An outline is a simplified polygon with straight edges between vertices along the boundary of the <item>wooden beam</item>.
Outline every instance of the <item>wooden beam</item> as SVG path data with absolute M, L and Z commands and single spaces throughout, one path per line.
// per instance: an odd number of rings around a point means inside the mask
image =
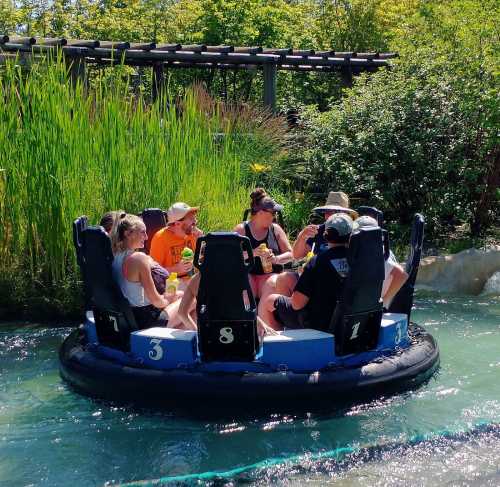
M 67 44 L 67 39 L 63 38 L 36 38 L 37 44 L 45 45 L 50 46 L 66 46 Z
M 268 48 L 264 48 L 262 52 L 265 54 L 272 54 L 282 56 L 290 55 L 292 54 L 292 50 L 291 48 L 281 49 Z
M 181 49 L 181 44 L 160 44 L 156 46 L 155 50 L 162 51 L 176 51 Z
M 387 61 L 383 59 L 372 59 L 333 57 L 326 58 L 317 56 L 308 56 L 304 58 L 299 56 L 281 56 L 273 54 L 251 54 L 229 53 L 225 54 L 201 52 L 199 53 L 175 51 L 161 51 L 157 50 L 145 51 L 121 49 L 99 48 L 91 49 L 83 47 L 65 46 L 61 48 L 67 57 L 80 56 L 86 56 L 92 63 L 91 59 L 119 59 L 129 65 L 141 65 L 145 62 L 149 62 L 151 66 L 156 62 L 172 62 L 176 61 L 194 63 L 237 64 L 254 65 L 277 64 L 282 64 L 299 66 L 303 65 L 312 66 L 335 66 L 350 65 L 370 69 L 375 69 L 382 66 L 387 66 Z M 55 48 L 54 46 L 40 45 L 7 44 L 2 45 L 2 50 L 7 51 L 31 52 L 40 53 L 47 52 Z
M 264 82 L 264 86 L 263 101 L 264 105 L 268 107 L 273 111 L 275 111 L 276 105 L 276 78 L 277 68 L 276 64 L 267 64 L 263 66 Z
M 67 46 L 78 47 L 96 48 L 100 46 L 100 42 L 97 40 L 82 40 L 70 39 L 68 40 L 67 41 Z
M 313 56 L 315 55 L 315 51 L 311 49 L 303 50 L 297 50 L 293 49 L 291 54 L 294 56 L 303 56 L 301 57 L 309 56 Z
M 36 38 L 32 37 L 27 37 L 11 36 L 8 43 L 24 45 L 30 46 L 36 44 Z
M 180 49 L 177 50 L 181 51 L 185 51 L 197 53 L 203 52 L 207 51 L 207 46 L 202 44 L 203 45 L 182 45 Z
M 314 55 L 316 56 L 323 57 L 333 57 L 335 53 L 335 51 L 331 50 L 327 51 L 316 51 Z
M 224 53 L 234 52 L 234 47 L 232 46 L 223 45 L 219 45 L 217 46 L 207 46 L 206 49 L 207 52 Z
M 135 50 L 139 50 L 148 51 L 153 50 L 157 48 L 156 43 L 152 42 L 148 43 L 130 43 L 130 47 L 128 48 Z
M 99 47 L 107 49 L 112 49 L 125 50 L 130 48 L 130 43 L 128 42 L 122 42 L 104 41 L 100 41 L 100 45 Z
M 258 54 L 263 52 L 263 48 L 259 46 L 255 46 L 257 47 L 234 47 L 234 51 L 235 53 L 248 54 Z

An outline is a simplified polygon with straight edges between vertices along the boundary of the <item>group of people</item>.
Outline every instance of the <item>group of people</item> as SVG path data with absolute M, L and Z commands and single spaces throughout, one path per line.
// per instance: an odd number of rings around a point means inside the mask
M 255 263 L 250 272 L 250 282 L 253 293 L 258 302 L 258 329 L 260 335 L 288 328 L 311 328 L 327 330 L 349 268 L 347 254 L 351 233 L 357 228 L 378 226 L 378 222 L 370 216 L 359 216 L 349 205 L 349 199 L 344 192 L 330 192 L 325 205 L 313 210 L 325 220 L 321 225 L 310 224 L 303 229 L 292 246 L 284 230 L 276 221 L 276 214 L 283 209 L 263 188 L 257 188 L 250 195 L 250 219 L 233 228 L 236 233 L 248 237 L 254 252 Z M 141 252 L 148 237 L 145 224 L 140 217 L 120 211 L 110 212 L 103 216 L 101 224 L 110 236 L 114 255 L 113 270 L 114 278 L 130 304 L 139 326 L 145 328 L 163 323 L 171 327 L 197 330 L 195 308 L 200 279 L 199 274 L 193 272 L 193 262 L 182 258 L 183 248 L 195 250 L 197 239 L 204 234 L 197 226 L 198 208 L 178 201 L 167 210 L 167 226 L 154 234 L 148 255 Z M 391 253 L 385 264 L 385 277 L 381 298 L 387 306 L 408 277 Z M 165 294 L 165 279 L 175 271 L 181 282 L 178 293 Z M 306 263 L 297 271 L 285 270 L 284 265 L 294 260 L 306 259 Z M 272 264 L 272 270 L 262 264 Z

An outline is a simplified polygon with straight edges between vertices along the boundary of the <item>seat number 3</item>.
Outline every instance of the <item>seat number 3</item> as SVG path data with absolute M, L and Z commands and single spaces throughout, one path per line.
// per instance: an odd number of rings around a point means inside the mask
M 219 340 L 222 344 L 228 344 L 233 343 L 234 339 L 233 331 L 231 327 L 225 327 L 220 329 L 220 333 Z
M 151 346 L 152 344 L 154 349 L 149 351 L 149 358 L 156 361 L 162 359 L 163 355 L 163 350 L 161 346 L 160 347 L 161 339 L 152 339 L 150 342 Z

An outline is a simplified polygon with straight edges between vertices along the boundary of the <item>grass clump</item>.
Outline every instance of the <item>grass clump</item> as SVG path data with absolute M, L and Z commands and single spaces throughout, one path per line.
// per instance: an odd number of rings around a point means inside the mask
M 266 134 L 266 128 L 272 118 L 247 107 L 246 121 L 234 110 L 214 103 L 198 88 L 189 90 L 183 98 L 174 102 L 166 97 L 150 105 L 140 96 L 131 96 L 126 83 L 118 81 L 113 86 L 98 84 L 89 89 L 81 85 L 71 86 L 64 62 L 34 64 L 27 73 L 14 63 L 7 63 L 0 77 L 0 162 L 0 265 L 3 270 L 0 280 L 0 317 L 32 316 L 51 309 L 48 315 L 57 317 L 73 315 L 79 304 L 79 288 L 71 232 L 71 222 L 84 213 L 95 223 L 106 210 L 121 208 L 137 213 L 146 207 L 167 207 L 178 199 L 200 207 L 200 227 L 207 230 L 230 229 L 240 220 L 253 182 L 251 164 L 266 164 L 266 158 L 279 150 L 279 142 Z

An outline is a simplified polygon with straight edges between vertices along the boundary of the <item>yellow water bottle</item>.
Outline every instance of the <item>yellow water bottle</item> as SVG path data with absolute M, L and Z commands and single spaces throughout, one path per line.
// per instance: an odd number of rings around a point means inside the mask
M 176 295 L 179 284 L 179 280 L 177 277 L 177 273 L 172 271 L 166 280 L 166 288 L 165 292 L 167 296 L 174 296 Z
M 313 251 L 309 251 L 306 255 L 301 266 L 299 268 L 299 274 L 303 274 L 302 273 L 307 264 L 314 256 L 315 255 Z
M 267 274 L 267 273 L 271 273 L 273 269 L 271 258 L 267 256 L 260 256 L 263 272 Z M 265 243 L 261 243 L 258 248 L 263 251 L 268 251 L 267 246 Z

